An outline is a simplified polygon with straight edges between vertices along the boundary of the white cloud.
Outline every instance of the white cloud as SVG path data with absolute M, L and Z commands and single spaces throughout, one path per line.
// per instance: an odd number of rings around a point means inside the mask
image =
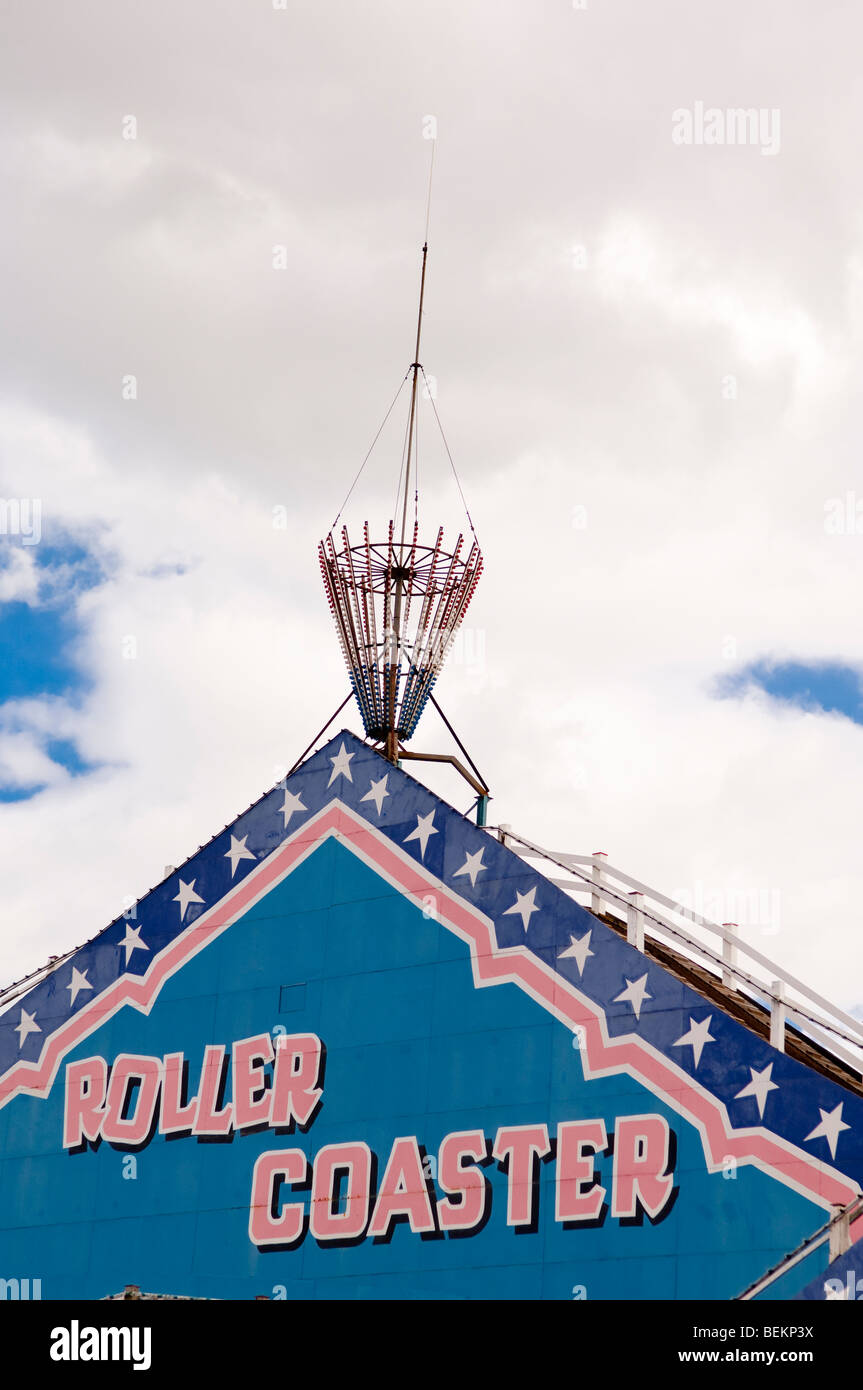
M 32 602 L 37 596 L 39 583 L 33 550 L 10 545 L 6 547 L 0 574 L 0 602 Z
M 15 214 L 4 234 L 9 341 L 1 360 L 2 495 L 40 496 L 46 535 L 58 523 L 111 557 L 106 582 L 76 599 L 85 631 L 77 654 L 93 685 L 80 707 L 39 700 L 7 713 L 0 751 L 11 777 L 51 780 L 34 800 L 3 805 L 5 975 L 10 978 L 93 933 L 273 783 L 341 699 L 347 684 L 318 577 L 316 550 L 410 358 L 428 151 L 421 116 L 436 111 L 440 124 L 423 353 L 488 564 L 438 697 L 493 786 L 492 815 L 555 849 L 604 850 L 623 868 L 664 890 L 779 892 L 782 928 L 761 947 L 843 1004 L 859 1003 L 863 954 L 854 908 L 863 887 L 857 844 L 863 728 L 779 707 L 762 696 L 716 701 L 716 675 L 767 654 L 863 664 L 859 609 L 863 536 L 826 533 L 824 502 L 863 487 L 858 460 L 857 387 L 861 365 L 859 178 L 853 122 L 827 125 L 825 92 L 850 93 L 856 48 L 849 38 L 829 78 L 801 58 L 822 41 L 819 15 L 803 10 L 781 36 L 756 9 L 745 55 L 717 5 L 714 27 L 671 6 L 532 15 L 512 3 L 497 7 L 495 23 L 445 4 L 420 45 L 407 18 L 378 5 L 328 26 L 312 6 L 291 15 L 196 11 L 196 23 L 159 4 L 133 55 L 104 6 L 45 32 L 22 17 L 18 65 L 0 149 Z M 754 105 L 783 106 L 782 154 L 672 148 L 668 113 L 696 91 L 731 106 L 745 77 Z M 374 453 L 348 516 L 385 521 L 398 464 L 401 416 Z M 430 411 L 422 406 L 423 515 L 456 519 L 457 502 Z M 76 779 L 45 765 L 48 734 L 73 739 L 98 771 Z M 33 561 L 18 549 L 0 575 L 0 598 L 34 597 Z M 446 773 L 421 775 L 462 809 L 471 795 Z M 416 746 L 447 745 L 429 713 Z M 139 141 L 122 142 L 120 120 L 130 110 L 139 116 Z M 287 271 L 271 269 L 273 243 L 289 247 Z M 138 375 L 137 400 L 121 399 L 123 374 Z M 87 32 L 100 25 L 98 64 Z

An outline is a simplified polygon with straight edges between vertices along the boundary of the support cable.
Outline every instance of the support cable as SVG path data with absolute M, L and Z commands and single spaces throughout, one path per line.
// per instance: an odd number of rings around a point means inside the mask
M 376 433 L 368 450 L 331 526 L 330 531 L 334 530 L 375 446 L 386 423 L 395 406 L 410 373 L 410 367 L 404 377 Z
M 478 538 L 466 501 L 453 459 L 437 410 L 433 395 L 429 387 L 427 378 L 424 369 L 420 365 L 420 370 L 427 388 L 432 407 L 450 464 L 463 507 L 475 540 L 478 544 Z

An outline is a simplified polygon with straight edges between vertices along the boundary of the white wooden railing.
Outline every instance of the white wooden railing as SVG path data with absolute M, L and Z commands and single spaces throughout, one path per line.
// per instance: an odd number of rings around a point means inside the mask
M 676 952 L 713 973 L 727 989 L 737 991 L 763 1006 L 769 1014 L 770 1043 L 780 1051 L 785 1051 L 786 1025 L 791 1024 L 863 1079 L 863 1022 L 835 1006 L 744 939 L 735 923 L 717 924 L 611 865 L 602 850 L 586 855 L 546 850 L 516 833 L 506 824 L 489 829 L 501 842 L 527 860 L 539 860 L 565 873 L 565 877 L 542 870 L 549 881 L 572 895 L 594 913 L 609 912 L 626 924 L 626 940 L 643 953 L 646 937 L 663 939 L 673 945 Z

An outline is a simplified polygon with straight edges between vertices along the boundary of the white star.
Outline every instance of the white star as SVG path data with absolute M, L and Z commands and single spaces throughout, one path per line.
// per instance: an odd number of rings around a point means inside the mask
M 35 1014 L 32 1015 L 22 1008 L 21 1015 L 19 1023 L 13 1031 L 19 1032 L 19 1051 L 22 1047 L 30 1033 L 42 1031 L 41 1027 L 35 1021 Z
M 516 914 L 521 916 L 524 928 L 528 928 L 530 918 L 533 913 L 540 910 L 535 903 L 536 887 L 523 894 L 516 890 L 516 901 L 511 908 L 507 909 L 503 915 L 509 915 Z
M 386 774 L 383 778 L 377 781 L 372 780 L 369 792 L 361 798 L 361 801 L 374 801 L 378 815 L 380 816 L 382 809 L 382 803 L 384 798 L 390 795 L 387 789 L 388 776 Z
M 587 958 L 596 955 L 589 947 L 592 930 L 588 930 L 584 936 L 578 941 L 574 935 L 570 935 L 570 945 L 558 954 L 558 959 L 574 959 L 578 965 L 579 975 L 582 975 Z
M 832 1158 L 835 1158 L 839 1133 L 851 1127 L 841 1119 L 844 1102 L 840 1103 L 829 1113 L 819 1107 L 822 1122 L 806 1136 L 805 1143 L 819 1137 L 826 1137 Z
M 712 1019 L 712 1014 L 700 1023 L 696 1024 L 690 1016 L 690 1027 L 686 1034 L 676 1041 L 673 1046 L 691 1045 L 693 1049 L 694 1065 L 697 1070 L 704 1045 L 708 1042 L 712 1042 L 716 1040 L 709 1032 L 709 1025 Z
M 299 795 L 285 790 L 285 799 L 283 807 L 280 809 L 284 819 L 284 827 L 286 830 L 292 816 L 295 812 L 307 810 Z
M 457 877 L 465 875 L 470 876 L 471 886 L 475 887 L 478 873 L 485 870 L 487 866 L 482 863 L 482 859 L 484 854 L 484 847 L 472 854 L 466 852 L 466 858 L 465 863 L 462 868 L 455 873 L 452 877 Z
M 348 781 L 353 781 L 349 763 L 356 754 L 348 753 L 343 742 L 337 755 L 330 757 L 333 766 L 331 775 L 327 786 L 331 785 L 338 775 L 344 775 Z
M 188 884 L 181 879 L 179 881 L 179 891 L 173 900 L 180 903 L 180 920 L 183 921 L 186 912 L 190 904 L 195 903 L 203 903 L 204 900 L 195 892 L 195 881 L 194 879 Z
M 647 990 L 646 985 L 648 974 L 646 973 L 634 982 L 625 976 L 627 987 L 615 998 L 614 1002 L 628 1002 L 632 1005 L 636 1019 L 640 1019 L 640 1011 L 645 999 L 651 999 L 652 997 Z
M 759 1117 L 763 1118 L 767 1095 L 772 1089 L 778 1089 L 777 1083 L 772 1083 L 772 1063 L 759 1072 L 750 1067 L 751 1081 L 735 1095 L 735 1099 L 738 1099 L 751 1096 L 756 1098 L 758 1109 Z
M 256 856 L 246 848 L 247 835 L 240 839 L 231 834 L 230 839 L 230 847 L 224 857 L 228 857 L 231 862 L 231 876 L 234 877 L 235 871 L 239 862 L 247 859 L 254 860 Z
M 125 936 L 120 945 L 125 947 L 126 955 L 125 963 L 128 965 L 131 954 L 137 949 L 142 949 L 146 951 L 150 949 L 140 938 L 141 927 L 134 928 L 127 921 Z
M 417 815 L 418 824 L 415 830 L 405 838 L 405 843 L 416 839 L 420 841 L 421 853 L 421 859 L 423 859 L 428 840 L 431 835 L 439 833 L 433 826 L 434 810 L 425 816 Z
M 71 981 L 66 987 L 71 993 L 70 1008 L 74 1006 L 78 993 L 85 990 L 89 991 L 94 988 L 87 979 L 87 972 L 79 970 L 73 966 Z

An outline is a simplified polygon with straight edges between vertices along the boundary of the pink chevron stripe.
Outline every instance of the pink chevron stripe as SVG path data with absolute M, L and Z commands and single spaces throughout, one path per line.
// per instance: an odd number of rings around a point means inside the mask
M 787 1142 L 760 1129 L 730 1130 L 724 1105 L 635 1034 L 610 1039 L 606 1036 L 604 1011 L 524 947 L 498 949 L 492 921 L 433 877 L 425 868 L 341 802 L 334 800 L 302 827 L 254 871 L 160 953 L 143 976 L 123 976 L 48 1038 L 38 1063 L 19 1062 L 0 1080 L 0 1108 L 20 1091 L 46 1096 L 64 1056 L 126 1003 L 148 1013 L 165 982 L 288 874 L 331 834 L 342 841 L 406 895 L 422 900 L 432 890 L 437 901 L 437 918 L 468 943 L 477 987 L 513 981 L 570 1028 L 582 1028 L 586 1040 L 582 1053 L 587 1077 L 624 1071 L 634 1076 L 700 1129 L 708 1165 L 718 1169 L 729 1157 L 756 1165 L 823 1206 L 846 1205 L 860 1190 L 851 1179 Z

